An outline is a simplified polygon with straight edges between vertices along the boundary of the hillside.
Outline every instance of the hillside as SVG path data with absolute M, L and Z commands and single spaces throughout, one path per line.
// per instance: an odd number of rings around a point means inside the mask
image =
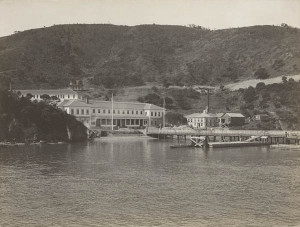
M 37 102 L 32 102 L 27 98 L 23 97 L 19 98 L 16 94 L 3 90 L 0 86 L 0 141 L 32 142 L 35 141 L 44 140 L 49 142 L 68 141 L 76 142 L 77 141 L 83 141 L 87 139 L 86 127 L 80 122 L 75 119 L 75 117 L 67 114 L 63 111 L 43 102 L 35 103 Z
M 149 82 L 163 83 L 167 81 L 174 85 L 193 84 L 219 85 L 249 79 L 274 77 L 284 75 L 300 74 L 300 30 L 286 26 L 281 27 L 273 26 L 258 26 L 211 31 L 200 27 L 191 28 L 182 26 L 142 25 L 138 26 L 93 25 L 60 25 L 50 27 L 25 31 L 9 36 L 0 38 L 0 79 L 7 81 L 11 79 L 15 88 L 57 88 L 66 87 L 72 79 L 91 78 L 90 83 L 98 86 L 113 87 L 136 86 Z

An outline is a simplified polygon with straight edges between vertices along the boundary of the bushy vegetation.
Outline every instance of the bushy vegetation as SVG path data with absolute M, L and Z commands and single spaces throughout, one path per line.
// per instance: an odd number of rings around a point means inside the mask
M 163 97 L 159 95 L 154 93 L 151 93 L 147 95 L 142 97 L 140 97 L 136 100 L 140 102 L 153 104 L 158 106 L 163 107 L 164 102 L 164 98 Z M 168 109 L 172 109 L 174 107 L 173 104 L 173 100 L 171 98 L 167 97 L 165 97 L 165 107 Z
M 10 141 L 23 142 L 36 140 L 37 141 L 41 140 L 50 141 L 79 141 L 87 139 L 86 129 L 81 122 L 79 122 L 72 116 L 43 102 L 38 102 L 32 103 L 28 98 L 24 97 L 19 98 L 16 94 L 2 89 L 0 89 L 0 141 Z
M 300 129 L 300 82 L 297 82 L 292 79 L 289 80 L 285 77 L 282 78 L 282 83 L 277 83 L 266 85 L 263 83 L 258 83 L 255 88 L 251 87 L 235 92 L 235 95 L 237 98 L 242 97 L 239 103 L 241 103 L 241 111 L 247 116 L 252 116 L 256 114 L 261 114 L 266 113 L 270 116 L 270 120 L 267 122 L 262 122 L 261 128 L 266 129 L 272 129 L 276 128 L 276 124 L 274 120 L 281 123 L 285 129 Z
M 81 25 L 62 25 L 22 32 L 6 37 L 0 38 L 0 76 L 11 78 L 15 89 L 28 88 L 59 88 L 68 86 L 69 82 L 77 79 L 91 78 L 91 83 L 109 88 L 141 85 L 147 82 L 159 82 L 167 88 L 171 85 L 213 84 L 217 85 L 253 77 L 260 78 L 274 77 L 284 74 L 295 74 L 300 73 L 300 29 L 284 26 L 258 26 L 221 30 L 209 30 L 199 26 L 184 27 L 178 26 L 142 25 L 138 26 L 90 25 Z M 290 57 L 285 57 L 288 52 Z
M 165 118 L 166 116 L 166 124 L 169 125 L 176 126 L 185 125 L 187 124 L 187 120 L 184 116 L 183 114 L 175 112 L 167 112 Z

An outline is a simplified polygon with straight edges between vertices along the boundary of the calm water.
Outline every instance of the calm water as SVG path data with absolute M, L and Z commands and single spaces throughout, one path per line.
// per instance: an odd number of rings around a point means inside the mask
M 173 142 L 130 138 L 126 140 L 118 138 L 109 138 L 102 141 L 77 144 L 41 145 L 13 148 L 0 148 L 0 226 L 192 226 L 294 226 L 300 224 L 300 150 L 292 149 L 246 148 L 216 149 L 205 152 L 200 148 L 170 149 L 169 145 Z

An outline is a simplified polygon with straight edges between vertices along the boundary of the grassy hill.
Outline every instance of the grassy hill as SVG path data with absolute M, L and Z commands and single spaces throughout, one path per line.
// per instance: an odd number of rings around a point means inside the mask
M 249 79 L 274 77 L 286 74 L 291 75 L 300 73 L 300 30 L 286 26 L 258 26 L 211 31 L 200 27 L 191 28 L 182 26 L 142 25 L 138 26 L 92 25 L 59 25 L 53 27 L 30 30 L 0 38 L 0 79 L 7 80 L 11 79 L 15 88 L 59 88 L 67 86 L 71 79 L 90 78 L 88 82 L 93 85 L 107 88 L 142 85 L 148 82 L 162 83 L 167 82 L 175 85 L 190 84 L 198 84 L 217 85 Z

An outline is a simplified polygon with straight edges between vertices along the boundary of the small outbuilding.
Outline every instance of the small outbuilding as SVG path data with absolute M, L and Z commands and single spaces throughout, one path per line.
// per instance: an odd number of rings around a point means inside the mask
M 226 113 L 221 116 L 219 122 L 221 127 L 223 125 L 232 126 L 240 126 L 244 124 L 245 124 L 245 116 L 243 114 L 239 113 Z
M 256 114 L 258 115 L 254 115 L 253 118 L 255 121 L 264 121 L 269 119 L 269 115 L 265 114 Z

